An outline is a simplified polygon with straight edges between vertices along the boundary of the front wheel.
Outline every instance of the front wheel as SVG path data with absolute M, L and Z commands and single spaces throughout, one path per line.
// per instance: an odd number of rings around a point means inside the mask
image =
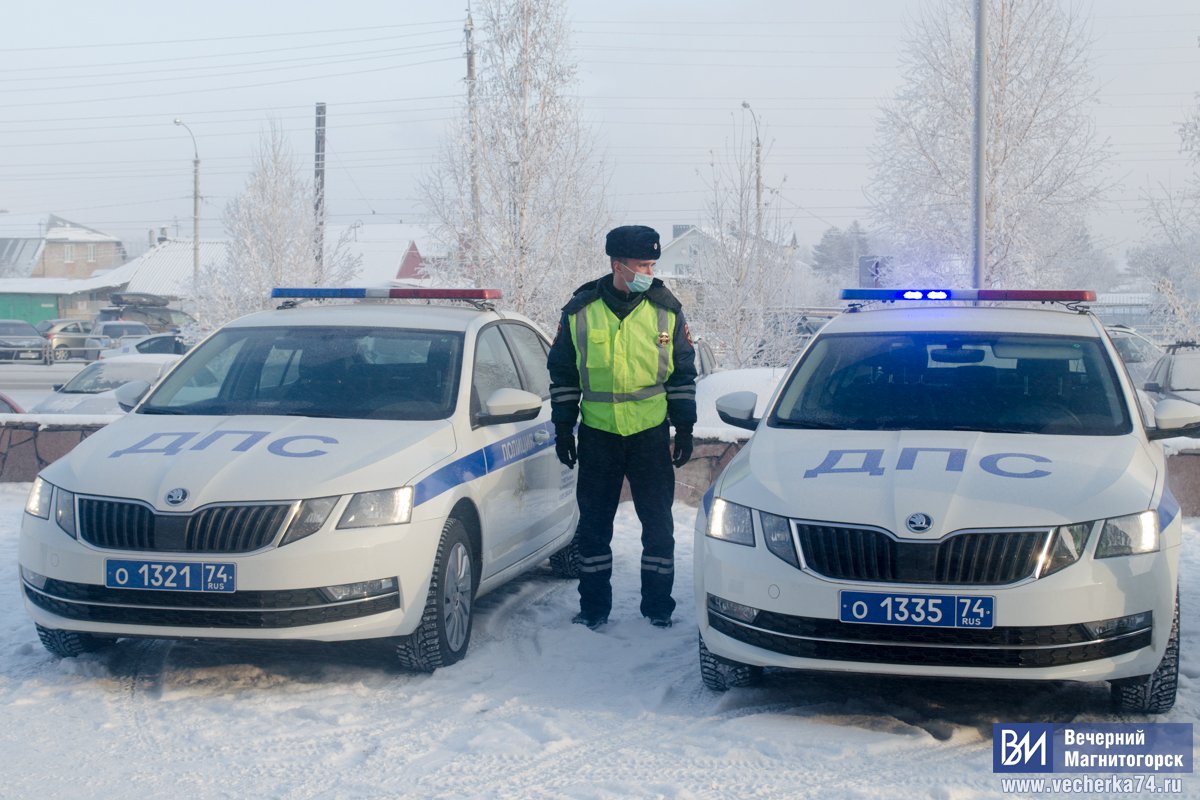
M 65 345 L 58 345 L 53 350 L 53 360 L 57 362 L 66 362 L 71 356 L 70 348 Z
M 701 635 L 699 641 L 699 657 L 702 680 L 706 687 L 713 691 L 724 692 L 730 688 L 755 686 L 761 682 L 763 674 L 763 667 L 744 664 L 717 657 L 709 651 Z
M 1177 594 L 1172 624 L 1166 649 L 1158 667 L 1149 675 L 1111 682 L 1111 695 L 1114 707 L 1122 711 L 1146 714 L 1156 714 L 1168 712 L 1175 703 L 1178 681 L 1180 645 L 1179 628 L 1180 617 L 1178 591 Z
M 117 639 L 83 632 L 46 628 L 35 623 L 39 639 L 46 650 L 57 657 L 64 658 L 76 657 L 84 653 L 98 651 L 114 643 Z
M 397 643 L 397 655 L 402 667 L 421 672 L 432 672 L 438 668 L 456 663 L 464 657 L 468 649 L 473 619 L 472 615 L 474 594 L 476 586 L 470 541 L 465 528 L 459 520 L 451 518 L 445 524 L 435 561 L 422 619 L 417 629 Z

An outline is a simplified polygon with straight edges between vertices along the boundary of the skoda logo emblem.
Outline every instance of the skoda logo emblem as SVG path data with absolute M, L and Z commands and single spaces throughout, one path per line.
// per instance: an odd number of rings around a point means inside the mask
M 906 526 L 911 532 L 918 533 L 923 533 L 929 530 L 933 524 L 933 520 L 928 514 L 922 513 L 913 513 L 906 520 Z
M 182 503 L 187 499 L 189 495 L 186 489 L 182 488 L 174 488 L 165 495 L 166 502 L 171 505 L 178 505 Z

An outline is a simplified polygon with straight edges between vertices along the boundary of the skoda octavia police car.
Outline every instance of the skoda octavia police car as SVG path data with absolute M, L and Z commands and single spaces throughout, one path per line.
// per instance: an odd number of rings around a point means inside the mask
M 303 304 L 295 302 L 230 322 L 196 347 L 123 418 L 97 432 L 43 471 L 32 486 L 21 528 L 20 579 L 28 610 L 47 649 L 60 656 L 74 656 L 122 637 L 342 640 L 395 637 L 400 661 L 407 667 L 427 671 L 460 660 L 469 646 L 474 598 L 551 556 L 553 570 L 568 576 L 574 569 L 569 546 L 576 523 L 573 476 L 554 456 L 545 337 L 527 318 L 493 310 L 494 290 L 276 290 L 277 297 L 432 298 L 434 303 Z M 475 300 L 474 305 L 435 303 L 443 298 Z
M 900 299 L 884 308 L 853 306 L 818 332 L 777 389 L 762 419 L 753 418 L 757 397 L 747 391 L 726 395 L 716 402 L 722 420 L 756 432 L 706 494 L 696 527 L 695 566 L 702 678 L 713 690 L 750 684 L 768 667 L 969 678 L 1110 681 L 1118 707 L 1160 713 L 1174 702 L 1179 654 L 1177 583 L 1181 529 L 1180 509 L 1167 486 L 1164 451 L 1155 441 L 1200 425 L 1200 407 L 1178 401 L 1159 403 L 1153 428 L 1141 418 L 1136 393 L 1103 326 L 1076 301 L 1095 298 L 1090 292 L 910 291 L 853 290 L 846 299 Z M 963 306 L 956 301 L 1061 300 L 1066 307 Z M 950 302 L 902 306 L 904 296 Z

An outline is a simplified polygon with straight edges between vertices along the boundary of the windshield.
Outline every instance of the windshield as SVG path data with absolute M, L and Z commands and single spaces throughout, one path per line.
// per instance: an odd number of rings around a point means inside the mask
M 87 366 L 63 386 L 60 393 L 97 393 L 111 390 L 131 381 L 138 380 L 154 383 L 163 367 L 162 363 L 144 363 L 100 361 Z
M 9 336 L 39 336 L 38 332 L 31 323 L 19 321 L 0 321 L 0 335 Z
M 1130 432 L 1130 419 L 1115 373 L 1098 339 L 1000 334 L 937 333 L 909 334 L 851 334 L 818 336 L 790 377 L 770 421 L 771 425 L 860 430 L 961 430 L 1079 435 L 1116 435 Z
M 426 420 L 447 418 L 454 410 L 462 348 L 462 335 L 454 332 L 382 328 L 324 327 L 235 328 L 219 331 L 195 349 L 139 409 L 139 413 L 215 415 L 283 415 L 363 419 Z

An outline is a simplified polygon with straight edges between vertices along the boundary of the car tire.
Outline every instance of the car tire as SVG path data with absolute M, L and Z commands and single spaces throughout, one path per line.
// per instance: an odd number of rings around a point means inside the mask
M 580 576 L 579 565 L 578 546 L 574 537 L 565 547 L 550 556 L 549 561 L 552 575 L 557 578 L 568 579 L 576 579 Z
M 71 356 L 70 348 L 65 345 L 59 345 L 53 348 L 53 360 L 56 362 L 66 362 Z
M 471 633 L 474 595 L 477 585 L 470 540 L 463 523 L 451 517 L 445 524 L 435 560 L 425 606 L 420 624 L 412 634 L 401 638 L 395 647 L 402 668 L 422 672 L 430 672 L 461 660 L 467 652 Z
M 701 635 L 699 640 L 699 658 L 702 681 L 708 689 L 718 692 L 724 692 L 731 688 L 751 687 L 760 684 L 763 674 L 763 667 L 744 664 L 715 656 L 708 649 Z
M 1148 675 L 1111 682 L 1111 695 L 1114 706 L 1120 711 L 1143 714 L 1160 714 L 1169 711 L 1175 703 L 1178 683 L 1180 644 L 1179 630 L 1180 618 L 1178 590 L 1177 592 L 1171 630 L 1164 655 L 1155 671 Z
M 98 651 L 113 644 L 117 640 L 112 637 L 99 636 L 89 633 L 48 628 L 35 624 L 40 641 L 47 651 L 58 657 L 63 658 L 75 657 L 84 653 Z

